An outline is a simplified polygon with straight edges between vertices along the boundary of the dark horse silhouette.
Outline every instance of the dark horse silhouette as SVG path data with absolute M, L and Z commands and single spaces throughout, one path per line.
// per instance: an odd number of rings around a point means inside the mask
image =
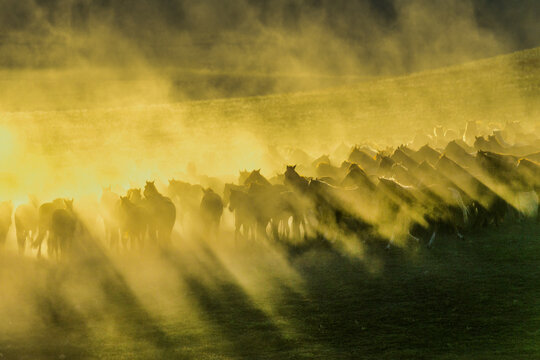
M 151 182 L 147 181 L 144 190 L 144 195 L 145 199 L 144 204 L 148 218 L 147 219 L 149 237 L 151 241 L 156 242 L 161 245 L 165 245 L 170 244 L 172 231 L 176 220 L 176 208 L 170 198 L 164 196 L 157 190 L 153 181 Z
M 122 241 L 125 249 L 128 249 L 128 242 L 132 250 L 138 246 L 141 250 L 144 246 L 144 239 L 147 228 L 147 215 L 146 210 L 143 205 L 143 201 L 138 198 L 140 191 L 135 191 L 138 189 L 131 189 L 128 192 L 129 195 L 125 197 L 121 197 L 118 210 L 118 217 Z
M 203 189 L 204 195 L 201 201 L 200 207 L 200 211 L 201 219 L 203 223 L 203 227 L 207 229 L 207 235 L 209 235 L 217 237 L 219 231 L 219 227 L 224 205 L 222 200 L 220 196 L 214 192 L 211 188 Z
M 51 231 L 51 226 L 53 213 L 58 209 L 65 209 L 66 205 L 65 204 L 64 199 L 58 198 L 50 202 L 44 203 L 39 207 L 38 214 L 38 234 L 36 238 L 32 244 L 33 247 L 38 249 L 37 256 L 38 258 L 41 257 L 41 247 L 44 239 L 47 237 L 47 247 L 49 256 L 52 257 L 52 252 L 55 246 L 52 244 Z
M 77 218 L 73 209 L 73 199 L 70 200 L 64 199 L 65 208 L 60 208 L 53 211 L 51 221 L 49 245 L 49 252 L 50 256 L 56 256 L 57 260 L 60 256 L 65 257 L 67 253 L 71 250 L 77 225 Z

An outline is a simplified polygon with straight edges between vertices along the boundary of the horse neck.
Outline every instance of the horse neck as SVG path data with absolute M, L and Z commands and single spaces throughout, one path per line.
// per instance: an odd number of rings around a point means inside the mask
M 147 196 L 145 196 L 146 200 L 150 201 L 151 202 L 159 201 L 162 195 L 156 192 L 153 192 Z
M 150 187 L 146 192 L 145 190 L 145 197 L 149 199 L 152 198 L 157 198 L 162 197 L 161 193 L 154 187 Z M 148 195 L 146 194 L 147 192 L 148 194 Z

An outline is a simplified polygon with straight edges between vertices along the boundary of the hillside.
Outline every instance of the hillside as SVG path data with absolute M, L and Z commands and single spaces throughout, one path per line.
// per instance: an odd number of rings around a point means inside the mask
M 84 182 L 135 179 L 141 180 L 146 177 L 175 174 L 190 161 L 195 161 L 201 170 L 211 174 L 233 174 L 240 168 L 264 168 L 267 173 L 271 170 L 265 159 L 268 145 L 292 145 L 303 148 L 315 154 L 330 151 L 341 141 L 352 143 L 364 141 L 386 144 L 406 142 L 420 129 L 428 131 L 437 124 L 453 128 L 463 127 L 467 119 L 501 124 L 509 120 L 519 120 L 531 126 L 538 124 L 540 113 L 540 47 L 471 63 L 389 79 L 374 80 L 320 91 L 204 101 L 187 101 L 178 103 L 62 111 L 3 112 L 0 122 L 15 141 L 8 159 L 2 164 L 5 172 L 33 173 L 53 168 L 56 176 L 66 179 L 61 169 L 74 169 L 80 167 L 83 158 L 85 169 Z M 149 92 L 145 100 L 152 99 L 153 93 Z M 108 160 L 105 165 L 102 160 L 105 153 Z M 26 161 L 20 161 L 23 153 Z M 38 161 L 40 168 L 33 166 Z

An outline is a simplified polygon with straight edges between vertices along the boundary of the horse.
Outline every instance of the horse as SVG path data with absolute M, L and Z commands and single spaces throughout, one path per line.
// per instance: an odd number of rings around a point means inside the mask
M 486 172 L 490 176 L 496 180 L 511 186 L 521 186 L 522 181 L 519 177 L 519 173 L 515 171 L 518 163 L 518 158 L 510 155 L 504 155 L 480 150 L 477 152 L 476 159 L 477 165 Z M 515 182 L 519 182 L 521 184 L 516 184 Z
M 33 238 L 37 235 L 38 225 L 38 204 L 37 199 L 30 197 L 30 203 L 20 205 L 16 208 L 14 216 L 18 250 L 19 255 L 24 255 L 26 247 L 26 243 L 32 244 Z
M 50 202 L 46 202 L 39 206 L 38 213 L 38 234 L 33 243 L 32 242 L 32 247 L 37 248 L 37 258 L 41 257 L 41 249 L 43 241 L 47 236 L 47 246 L 49 257 L 52 257 L 53 253 L 57 248 L 53 242 L 55 241 L 51 237 L 52 217 L 54 212 L 59 209 L 65 209 L 66 205 L 64 199 L 58 198 Z
M 309 180 L 308 194 L 317 222 L 318 231 L 339 230 L 354 233 L 361 233 L 365 231 L 371 230 L 371 224 L 364 220 L 359 208 L 360 194 L 356 188 L 350 189 L 341 188 L 316 179 Z
M 290 187 L 293 191 L 297 191 L 301 194 L 305 194 L 308 188 L 308 183 L 309 183 L 308 179 L 304 177 L 299 175 L 296 171 L 296 165 L 290 166 L 292 165 L 287 165 L 286 167 L 284 184 Z
M 396 163 L 391 157 L 386 155 L 382 153 L 377 154 L 377 159 L 379 163 L 379 165 L 376 174 L 380 177 L 391 176 L 391 170 L 392 166 Z
M 469 168 L 475 168 L 476 164 L 475 156 L 470 153 L 461 145 L 460 145 L 458 141 L 454 140 L 448 143 L 443 152 L 447 157 L 462 166 Z M 435 162 L 430 164 L 435 166 L 436 161 Z
M 6 241 L 7 235 L 12 222 L 13 205 L 12 201 L 4 201 L 0 203 L 0 245 L 3 247 Z
M 272 185 L 271 184 L 264 176 L 260 174 L 260 169 L 256 169 L 258 170 L 253 170 L 245 180 L 243 184 L 243 185 L 248 186 L 251 184 L 258 184 L 268 186 Z
M 400 163 L 407 168 L 410 169 L 417 168 L 418 164 L 415 160 L 406 154 L 401 148 L 397 148 L 393 153 L 390 158 L 396 163 Z
M 126 196 L 132 203 L 137 204 L 141 204 L 143 200 L 143 197 L 140 188 L 131 188 L 127 190 Z
M 527 158 L 521 158 L 518 163 L 516 170 L 528 183 L 535 187 L 540 188 L 540 163 L 532 161 Z
M 445 156 L 443 154 L 437 163 L 436 168 L 446 176 L 453 179 L 453 181 L 471 197 L 475 200 L 478 205 L 477 211 L 478 215 L 477 220 L 478 224 L 485 225 L 490 222 L 494 222 L 496 226 L 504 219 L 508 209 L 508 203 L 497 194 L 477 178 L 469 172 Z
M 431 147 L 427 144 L 418 149 L 414 154 L 410 155 L 409 156 L 419 164 L 423 161 L 427 161 L 429 163 L 433 165 L 437 162 L 441 154 L 436 150 Z
M 320 164 L 324 164 L 331 165 L 331 162 L 329 157 L 330 156 L 325 154 L 316 159 L 311 163 L 311 167 L 313 168 L 317 168 Z
M 252 196 L 245 191 L 238 190 L 231 188 L 228 202 L 229 206 L 229 211 L 234 212 L 235 216 L 235 238 L 236 242 L 242 236 L 246 238 L 253 237 L 254 233 L 254 228 L 257 222 L 255 205 L 252 199 Z
M 276 211 L 272 219 L 278 226 L 278 232 L 277 237 L 281 236 L 285 238 L 291 238 L 296 241 L 301 239 L 301 235 L 300 229 L 303 229 L 304 235 L 304 240 L 307 236 L 308 230 L 306 224 L 306 220 L 305 216 L 306 208 L 305 200 L 295 192 L 290 190 L 281 190 L 276 195 L 278 200 L 277 201 Z M 292 219 L 291 226 L 289 226 L 289 219 Z M 281 234 L 278 233 L 281 228 Z
M 196 214 L 202 197 L 202 191 L 203 187 L 201 185 L 188 183 L 180 180 L 170 179 L 167 193 L 176 206 L 177 217 L 180 224 L 185 227 L 189 215 Z
M 360 189 L 364 189 L 368 192 L 374 192 L 376 187 L 373 181 L 366 173 L 361 167 L 356 164 L 351 164 L 346 175 L 342 181 L 340 185 L 343 187 L 351 187 L 356 186 L 360 188 Z
M 274 238 L 278 238 L 278 233 L 279 223 L 281 219 L 281 213 L 280 192 L 284 189 L 278 185 L 267 185 L 254 182 L 249 185 L 247 193 L 250 195 L 256 220 L 256 236 L 260 236 L 267 237 L 266 228 L 270 224 L 272 228 L 272 233 Z
M 144 206 L 146 210 L 148 218 L 148 231 L 150 240 L 161 245 L 168 245 L 171 241 L 171 235 L 176 219 L 176 208 L 171 199 L 162 195 L 155 186 L 154 181 L 146 181 L 144 192 Z
M 128 196 L 122 196 L 118 205 L 118 216 L 121 238 L 125 249 L 128 249 L 128 241 L 132 250 L 137 246 L 141 249 L 144 247 L 144 240 L 147 228 L 148 217 L 144 207 L 142 198 L 137 201 L 137 192 L 130 194 L 128 190 Z M 138 193 L 140 194 L 140 189 Z
M 322 163 L 318 163 L 315 169 L 315 172 L 318 177 L 330 177 L 335 179 L 339 179 L 341 178 L 343 174 L 343 170 L 341 167 L 337 167 L 332 165 L 328 163 L 320 162 Z
M 391 171 L 392 178 L 396 180 L 401 184 L 408 186 L 414 186 L 418 185 L 418 180 L 412 173 L 409 169 L 400 164 L 397 163 L 392 166 Z
M 245 169 L 243 171 L 241 170 L 239 171 L 238 184 L 243 186 L 246 180 L 250 174 L 250 172 Z
M 495 138 L 494 137 L 486 139 L 484 136 L 477 136 L 476 135 L 475 140 L 473 145 L 476 150 L 493 152 L 502 153 L 506 153 L 506 148 Z
M 208 234 L 213 234 L 217 236 L 219 232 L 219 227 L 223 210 L 224 205 L 221 197 L 210 188 L 206 189 L 202 189 L 204 194 L 200 204 L 200 214 L 202 222 L 202 226 L 206 229 L 208 229 Z
M 228 206 L 230 200 L 231 190 L 246 192 L 247 192 L 248 188 L 247 187 L 243 185 L 239 185 L 231 183 L 226 183 L 224 187 L 224 190 L 222 200 L 225 207 Z M 204 189 L 201 190 L 204 192 Z
M 369 173 L 373 173 L 377 170 L 378 164 L 374 157 L 368 154 L 359 148 L 360 147 L 355 146 L 348 157 L 348 161 L 354 163 L 358 164 Z
M 49 257 L 56 256 L 57 260 L 60 256 L 65 257 L 70 252 L 73 244 L 77 223 L 77 218 L 73 209 L 73 199 L 70 200 L 64 199 L 65 208 L 58 208 L 53 211 L 51 218 L 50 235 L 49 234 L 48 249 Z

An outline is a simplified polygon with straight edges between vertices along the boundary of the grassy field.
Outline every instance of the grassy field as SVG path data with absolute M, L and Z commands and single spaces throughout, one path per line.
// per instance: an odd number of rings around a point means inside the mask
M 91 254 L 70 264 L 56 265 L 4 255 L 0 264 L 1 296 L 0 357 L 6 359 L 102 358 L 107 359 L 185 358 L 204 359 L 336 359 L 340 358 L 395 359 L 447 359 L 464 358 L 487 359 L 530 359 L 540 356 L 539 340 L 540 332 L 539 273 L 540 227 L 538 223 L 509 223 L 498 229 L 492 228 L 472 234 L 464 242 L 442 237 L 434 249 L 364 249 L 363 257 L 352 257 L 328 247 L 317 247 L 289 250 L 276 245 L 255 245 L 235 247 L 225 243 L 180 243 L 182 249 L 140 257 L 109 257 L 96 247 Z
M 433 249 L 418 248 L 385 250 L 353 244 L 355 256 L 330 246 L 290 248 L 274 244 L 233 245 L 228 231 L 219 242 L 175 238 L 175 248 L 167 252 L 113 256 L 98 243 L 86 243 L 86 255 L 64 264 L 17 257 L 10 250 L 0 255 L 0 359 L 139 358 L 249 359 L 258 358 L 389 358 L 476 358 L 540 358 L 539 250 L 540 228 L 539 223 L 510 223 L 469 234 L 466 241 L 442 238 Z M 0 189 L 2 198 L 35 192 L 43 196 L 76 196 L 110 183 L 127 187 L 150 178 L 168 178 L 182 171 L 187 161 L 195 161 L 202 172 L 219 175 L 236 174 L 239 168 L 261 168 L 268 175 L 267 146 L 297 146 L 318 155 L 331 150 L 337 143 L 369 141 L 384 145 L 409 141 L 418 129 L 430 130 L 436 124 L 458 129 L 471 119 L 502 124 L 508 120 L 520 120 L 527 126 L 537 126 L 540 113 L 540 47 L 477 62 L 390 79 L 380 79 L 307 92 L 169 103 L 168 80 L 117 81 L 97 97 L 106 101 L 77 109 L 51 111 L 72 102 L 58 100 L 73 88 L 59 88 L 38 100 L 51 107 L 10 108 L 4 100 L 0 117 Z M 15 97 L 26 88 L 15 90 L 4 87 L 0 99 Z M 125 103 L 111 101 L 109 97 L 127 90 Z M 146 91 L 145 101 L 133 106 Z
M 19 191 L 42 185 L 49 191 L 85 187 L 92 184 L 139 182 L 145 179 L 176 176 L 191 161 L 195 162 L 201 171 L 211 175 L 231 175 L 244 168 L 263 168 L 263 174 L 272 175 L 275 165 L 267 162 L 268 146 L 295 146 L 317 155 L 331 152 L 340 142 L 356 143 L 368 140 L 381 146 L 409 142 L 418 130 L 429 131 L 437 124 L 461 130 L 467 120 L 477 120 L 500 127 L 508 120 L 519 120 L 529 127 L 537 126 L 540 113 L 540 48 L 528 50 L 452 67 L 429 71 L 396 78 L 367 81 L 323 90 L 237 98 L 161 103 L 166 100 L 161 82 L 137 82 L 121 81 L 100 96 L 113 100 L 115 92 L 124 94 L 140 105 L 99 107 L 107 102 L 92 103 L 95 107 L 58 111 L 3 111 L 0 118 L 1 130 L 11 135 L 14 145 L 0 160 L 3 171 L 1 179 L 5 189 L 19 183 Z M 46 184 L 26 184 L 27 173 L 39 174 Z M 61 95 L 51 90 L 51 102 L 62 99 Z M 17 95 L 4 89 L 3 99 Z

